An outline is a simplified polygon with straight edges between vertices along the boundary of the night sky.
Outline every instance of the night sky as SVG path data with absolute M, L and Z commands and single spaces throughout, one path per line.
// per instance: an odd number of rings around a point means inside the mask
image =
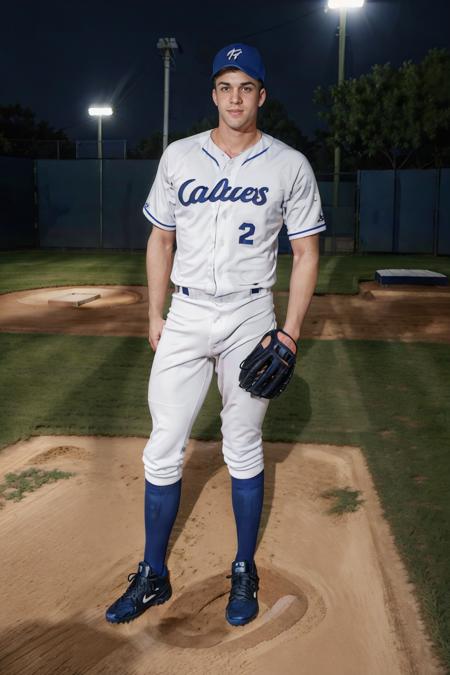
M 213 115 L 215 109 L 210 99 L 210 73 L 213 56 L 222 47 L 234 41 L 248 42 L 260 49 L 266 65 L 268 94 L 280 100 L 304 134 L 311 135 L 321 124 L 311 98 L 315 86 L 333 84 L 337 78 L 337 36 L 338 12 L 324 12 L 326 0 L 264 0 L 244 2 L 229 0 L 224 4 L 207 2 L 156 2 L 136 0 L 96 0 L 24 2 L 20 1 L 3 8 L 0 29 L 1 53 L 0 104 L 18 103 L 32 108 L 39 119 L 45 119 L 54 127 L 63 128 L 71 140 L 96 139 L 96 122 L 87 115 L 87 108 L 94 103 L 112 103 L 116 115 L 104 123 L 104 139 L 127 139 L 131 144 L 162 128 L 163 98 L 163 66 L 156 44 L 159 37 L 175 37 L 182 48 L 171 74 L 171 130 L 183 131 L 203 117 Z M 346 77 L 355 77 L 369 70 L 374 63 L 390 62 L 397 67 L 405 60 L 420 61 L 431 47 L 450 47 L 450 0 L 366 0 L 365 8 L 348 13 Z

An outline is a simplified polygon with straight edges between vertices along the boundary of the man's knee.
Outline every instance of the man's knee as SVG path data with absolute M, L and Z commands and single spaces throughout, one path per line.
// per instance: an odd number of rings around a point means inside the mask
M 142 458 L 144 465 L 145 477 L 148 481 L 157 485 L 167 485 L 178 481 L 182 475 L 184 457 L 186 446 L 186 439 L 181 440 L 170 434 L 164 434 L 152 432 L 151 436 L 144 448 Z
M 239 444 L 231 445 L 224 440 L 222 448 L 225 462 L 227 465 L 230 475 L 236 478 L 243 478 L 241 479 L 251 478 L 259 473 L 263 470 L 264 466 L 262 439 L 260 437 L 252 443 L 247 445 Z

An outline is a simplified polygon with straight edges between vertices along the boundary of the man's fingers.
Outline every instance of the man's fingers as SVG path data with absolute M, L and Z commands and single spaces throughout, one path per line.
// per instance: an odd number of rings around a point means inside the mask
M 150 345 L 155 352 L 159 342 L 164 329 L 164 326 L 166 322 L 164 319 L 160 322 L 155 322 L 150 325 L 148 340 Z
M 278 332 L 277 335 L 279 340 L 284 344 L 292 351 L 296 354 L 297 349 L 297 345 L 295 341 L 289 336 L 288 336 L 281 332 Z

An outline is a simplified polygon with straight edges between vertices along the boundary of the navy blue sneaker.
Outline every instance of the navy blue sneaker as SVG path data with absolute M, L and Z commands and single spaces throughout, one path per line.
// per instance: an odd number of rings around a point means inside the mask
M 259 586 L 259 579 L 254 561 L 251 564 L 247 561 L 233 561 L 231 570 L 232 574 L 226 577 L 232 579 L 232 584 L 228 604 L 226 610 L 226 619 L 232 625 L 243 625 L 251 621 L 257 616 L 259 609 L 257 594 Z
M 155 574 L 150 566 L 144 561 L 139 563 L 138 571 L 128 575 L 128 581 L 131 582 L 128 588 L 123 595 L 116 600 L 107 610 L 105 616 L 106 620 L 111 623 L 120 623 L 129 622 L 138 617 L 150 607 L 155 605 L 159 605 L 167 601 L 172 596 L 172 590 L 169 578 L 169 573 L 166 566 L 164 566 L 163 574 L 159 576 Z

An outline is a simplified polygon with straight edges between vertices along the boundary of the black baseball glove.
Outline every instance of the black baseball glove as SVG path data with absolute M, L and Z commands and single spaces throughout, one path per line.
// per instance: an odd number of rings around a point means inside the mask
M 277 328 L 266 333 L 254 349 L 240 364 L 239 386 L 254 395 L 270 399 L 278 396 L 283 392 L 290 380 L 295 368 L 296 354 L 277 338 L 278 331 L 288 335 L 284 330 Z M 262 343 L 268 335 L 271 339 L 267 346 L 263 348 Z

